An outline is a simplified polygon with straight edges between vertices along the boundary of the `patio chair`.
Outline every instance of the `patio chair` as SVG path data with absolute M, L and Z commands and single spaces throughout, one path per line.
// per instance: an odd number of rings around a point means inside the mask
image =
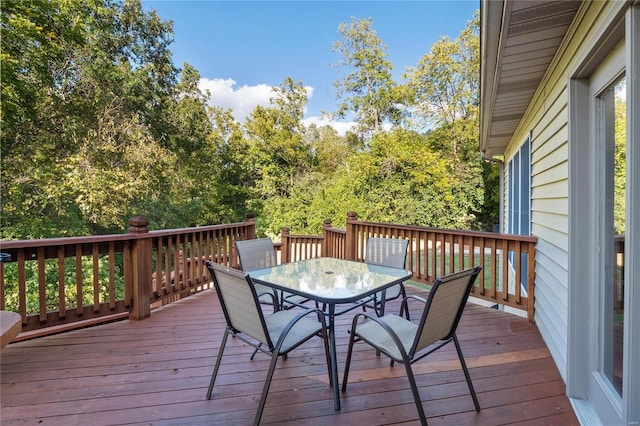
M 420 322 L 414 323 L 398 315 L 390 314 L 379 317 L 366 313 L 359 313 L 354 317 L 350 331 L 350 337 L 342 387 L 342 392 L 346 391 L 349 370 L 354 343 L 362 340 L 391 358 L 391 364 L 398 362 L 404 364 L 421 423 L 426 426 L 427 421 L 411 366 L 416 362 L 453 341 L 477 412 L 480 408 L 456 333 L 456 329 L 474 283 L 482 268 L 480 266 L 438 278 L 435 282 L 426 299 L 411 295 L 403 299 L 402 304 L 406 305 L 411 298 L 425 303 Z M 369 321 L 358 321 L 364 315 Z
M 269 267 L 277 265 L 276 253 L 274 249 L 273 243 L 270 238 L 257 238 L 259 239 L 239 240 L 234 242 L 239 259 L 241 269 L 246 272 Z M 282 292 L 274 309 L 283 308 L 289 308 L 295 306 L 299 306 L 308 300 L 298 295 Z M 266 293 L 270 292 L 276 294 L 275 290 L 261 284 L 254 283 L 258 292 L 261 303 L 272 303 L 271 299 Z
M 405 239 L 397 239 L 370 237 L 367 242 L 365 257 L 365 263 L 385 266 L 397 268 L 405 268 L 406 258 L 408 248 L 409 240 Z M 384 316 L 385 301 L 393 300 L 401 296 L 406 298 L 406 292 L 403 284 L 401 283 L 386 290 L 385 300 L 382 300 L 382 292 L 376 293 L 371 303 L 363 304 L 363 311 L 366 311 L 366 307 L 373 308 L 378 316 Z M 406 317 L 410 320 L 408 309 L 405 310 Z
M 208 261 L 206 265 L 211 274 L 218 297 L 220 301 L 226 322 L 225 330 L 218 353 L 207 393 L 207 399 L 210 400 L 228 336 L 235 336 L 251 346 L 271 356 L 271 360 L 253 425 L 259 425 L 278 357 L 286 354 L 314 336 L 319 336 L 323 339 L 330 384 L 331 382 L 330 359 L 326 323 L 323 313 L 319 309 L 289 310 L 279 310 L 265 317 L 261 308 L 254 284 L 247 273 L 222 265 Z

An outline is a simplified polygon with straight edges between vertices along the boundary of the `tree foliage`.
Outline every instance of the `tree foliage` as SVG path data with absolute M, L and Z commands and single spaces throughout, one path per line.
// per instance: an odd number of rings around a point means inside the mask
M 295 233 L 319 233 L 325 218 L 341 227 L 350 209 L 366 220 L 452 228 L 478 228 L 492 223 L 496 215 L 497 176 L 495 166 L 481 162 L 478 149 L 478 56 L 477 15 L 454 42 L 442 38 L 407 74 L 403 84 L 392 80 L 392 65 L 370 19 L 352 19 L 338 27 L 341 38 L 333 47 L 342 57 L 339 66 L 348 73 L 335 83 L 340 100 L 337 116 L 354 115 L 359 132 L 340 135 L 330 126 L 303 125 L 308 88 L 288 76 L 274 90 L 269 106 L 257 106 L 243 123 L 235 120 L 230 110 L 207 106 L 209 94 L 199 90 L 200 73 L 186 62 L 180 70 L 173 64 L 170 48 L 173 37 L 172 24 L 161 20 L 153 11 L 144 13 L 139 0 L 33 1 L 4 0 L 2 18 L 2 74 L 1 239 L 46 237 L 122 232 L 129 217 L 139 214 L 148 217 L 153 228 L 183 227 L 242 220 L 247 211 L 255 211 L 260 234 L 277 235 L 285 225 Z M 411 111 L 413 120 L 428 124 L 427 128 L 410 127 L 402 118 Z
M 616 89 L 615 110 L 615 143 L 614 156 L 613 160 L 614 164 L 614 176 L 613 180 L 614 190 L 614 203 L 613 207 L 614 221 L 613 225 L 614 231 L 617 235 L 624 235 L 626 230 L 626 154 L 627 138 L 626 134 L 627 124 L 626 115 L 627 109 L 625 100 L 619 96 L 619 91 L 626 89 L 626 84 L 622 83 L 618 83 L 615 88 Z
M 245 125 L 249 146 L 249 151 L 259 187 L 259 192 L 262 197 L 279 196 L 286 196 L 296 180 L 310 170 L 312 158 L 309 144 L 304 137 L 304 127 L 301 122 L 307 101 L 306 91 L 301 82 L 295 82 L 288 76 L 280 87 L 274 88 L 275 94 L 271 99 L 269 108 L 257 106 L 247 119 Z
M 350 22 L 339 24 L 338 31 L 344 39 L 334 43 L 333 49 L 342 56 L 336 66 L 347 69 L 348 74 L 335 82 L 338 98 L 342 99 L 338 106 L 337 116 L 344 117 L 347 112 L 353 112 L 360 133 L 367 135 L 380 133 L 384 122 L 398 123 L 401 116 L 401 110 L 398 106 L 400 93 L 396 84 L 392 78 L 391 72 L 393 68 L 391 63 L 387 58 L 386 47 L 379 38 L 373 27 L 372 19 L 357 19 L 352 17 Z

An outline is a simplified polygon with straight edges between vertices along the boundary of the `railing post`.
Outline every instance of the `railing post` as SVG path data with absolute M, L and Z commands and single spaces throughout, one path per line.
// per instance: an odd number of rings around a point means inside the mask
M 284 226 L 281 231 L 281 264 L 289 263 L 290 257 L 290 244 L 289 242 L 290 228 Z
M 333 250 L 334 244 L 335 242 L 331 239 L 329 237 L 328 229 L 332 227 L 332 223 L 330 219 L 325 219 L 323 223 L 323 238 L 321 246 L 321 252 L 320 257 L 334 257 Z
M 248 222 L 247 232 L 245 238 L 248 239 L 254 239 L 256 238 L 255 225 L 255 216 L 253 212 L 247 212 L 246 215 L 246 222 Z
M 150 316 L 150 300 L 151 294 L 152 272 L 151 257 L 152 259 L 152 243 L 151 238 L 140 238 L 131 240 L 131 271 L 133 295 L 132 296 L 132 305 L 129 316 L 130 320 L 140 320 Z M 128 222 L 129 226 L 128 233 L 141 235 L 149 232 L 148 226 L 149 222 L 145 217 L 132 217 Z
M 534 322 L 535 312 L 535 261 L 536 243 L 530 242 L 528 248 L 527 271 L 528 289 L 527 300 L 528 304 L 527 309 L 528 318 L 529 322 Z
M 346 237 L 345 258 L 348 260 L 356 260 L 357 242 L 357 227 L 355 222 L 357 221 L 357 215 L 354 211 L 347 212 L 346 231 Z

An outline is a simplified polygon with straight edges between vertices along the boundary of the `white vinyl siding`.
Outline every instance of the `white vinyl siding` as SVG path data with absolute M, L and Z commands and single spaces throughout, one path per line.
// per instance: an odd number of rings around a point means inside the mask
M 585 55 L 585 45 L 590 43 L 594 26 L 601 25 L 609 7 L 605 1 L 582 5 L 572 26 L 534 96 L 505 153 L 505 159 L 507 163 L 513 159 L 527 136 L 531 133 L 531 235 L 537 236 L 536 259 L 535 320 L 563 378 L 567 380 L 568 316 L 568 288 L 569 236 L 568 199 L 569 195 L 568 138 L 568 84 L 570 71 L 576 61 Z M 509 182 L 509 177 L 505 174 L 505 181 Z
M 587 94 L 590 80 L 621 41 L 626 40 L 624 65 L 627 76 L 638 77 L 640 67 L 640 3 L 617 1 L 581 2 L 573 21 L 521 119 L 517 123 L 504 152 L 503 197 L 504 232 L 517 232 L 520 226 L 510 214 L 518 196 L 510 186 L 517 185 L 517 169 L 513 164 L 518 162 L 524 140 L 530 137 L 531 153 L 530 233 L 537 237 L 535 277 L 535 321 L 567 386 L 568 397 L 581 399 L 592 398 L 584 392 L 593 376 L 586 367 L 596 362 L 594 354 L 594 329 L 598 328 L 597 305 L 599 295 L 592 291 L 601 278 L 591 272 L 590 266 L 596 258 L 590 250 L 597 252 L 597 244 L 589 244 L 592 240 L 576 237 L 596 232 L 599 211 L 595 199 L 598 187 L 592 184 L 592 173 L 600 173 L 592 144 L 596 133 L 590 126 L 591 94 Z M 625 292 L 625 336 L 623 405 L 618 417 L 636 424 L 640 415 L 640 382 L 636 367 L 640 364 L 640 352 L 629 349 L 639 347 L 640 333 L 639 320 L 640 292 L 636 290 L 640 268 L 634 265 L 625 269 Z M 638 78 L 627 78 L 627 101 L 627 188 L 635 188 L 627 191 L 627 258 L 638 258 L 640 243 L 640 195 L 638 190 L 640 146 Z M 604 411 L 588 408 L 588 404 L 575 406 L 580 419 L 598 423 L 598 414 L 611 425 L 616 417 Z M 502 111 L 497 116 L 509 117 L 509 111 Z
M 568 166 L 567 105 L 566 90 L 558 90 L 555 97 L 548 97 L 537 112 L 540 116 L 539 121 L 532 121 L 527 125 L 532 128 L 531 153 L 531 234 L 538 237 L 536 256 L 535 320 L 555 361 L 562 376 L 566 379 L 567 348 L 568 296 Z
M 569 178 L 571 171 L 569 157 L 589 141 L 589 131 L 571 135 L 572 146 L 569 145 L 570 115 L 576 111 L 575 105 L 585 102 L 583 98 L 573 98 L 569 101 L 569 85 L 578 74 L 582 78 L 588 78 L 617 43 L 630 27 L 616 26 L 624 17 L 625 8 L 630 5 L 623 2 L 583 2 L 572 25 L 511 139 L 505 153 L 505 161 L 507 165 L 516 158 L 525 139 L 531 134 L 531 234 L 537 237 L 536 258 L 535 321 L 568 387 L 569 397 L 585 397 L 579 390 L 584 389 L 588 374 L 580 363 L 580 359 L 592 356 L 577 343 L 584 344 L 588 331 L 576 330 L 575 312 L 588 309 L 580 300 L 589 302 L 589 299 L 575 299 L 577 293 L 589 292 L 591 277 L 585 275 L 579 280 L 569 272 L 575 270 L 575 259 L 568 254 L 575 249 L 569 235 L 594 231 L 584 227 L 569 226 L 570 194 Z M 625 360 L 627 368 L 628 395 L 625 399 L 622 418 L 637 418 L 638 405 L 631 402 L 638 393 L 638 380 L 630 380 L 639 357 L 636 351 L 635 362 Z M 637 329 L 629 333 L 628 341 L 638 341 Z M 590 215 L 589 209 L 581 208 L 572 215 Z M 629 307 L 638 306 L 639 295 L 633 301 L 625 302 Z M 505 169 L 505 183 L 511 182 L 512 178 Z M 626 312 L 633 314 L 638 310 L 624 308 Z M 610 420 L 616 417 L 606 415 L 602 417 Z M 636 36 L 635 52 L 639 43 Z M 512 191 L 504 191 L 507 196 Z M 585 119 L 581 116 L 572 118 Z

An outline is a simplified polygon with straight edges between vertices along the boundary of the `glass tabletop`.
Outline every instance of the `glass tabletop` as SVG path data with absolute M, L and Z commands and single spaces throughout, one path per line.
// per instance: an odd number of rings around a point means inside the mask
M 327 303 L 339 303 L 352 302 L 410 278 L 411 273 L 407 270 L 338 259 L 322 257 L 295 262 L 251 271 L 249 274 L 254 281 Z

